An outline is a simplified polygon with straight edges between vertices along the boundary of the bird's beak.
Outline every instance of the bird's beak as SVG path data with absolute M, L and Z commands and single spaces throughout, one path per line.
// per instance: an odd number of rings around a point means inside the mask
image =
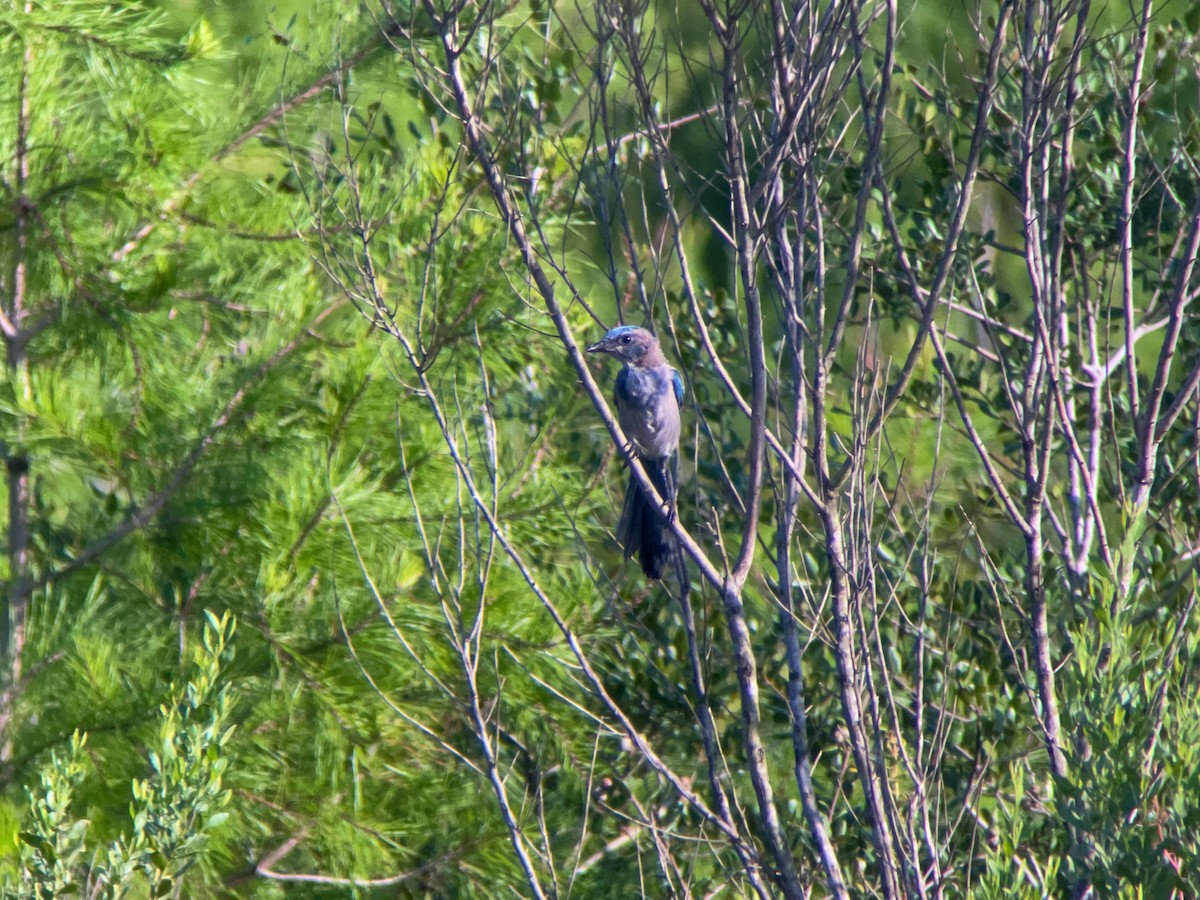
M 587 353 L 607 352 L 607 348 L 605 345 L 604 341 L 600 341 L 585 348 Z

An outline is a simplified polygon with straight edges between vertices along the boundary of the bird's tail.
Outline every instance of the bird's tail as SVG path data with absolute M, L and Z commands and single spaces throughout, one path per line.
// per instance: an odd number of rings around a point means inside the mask
M 616 535 L 623 547 L 626 560 L 637 552 L 643 573 L 650 579 L 659 579 L 670 562 L 675 545 L 672 529 L 658 514 L 637 480 L 631 474 Z M 642 460 L 648 476 L 662 497 L 674 506 L 674 475 L 670 461 L 664 458 L 657 460 Z

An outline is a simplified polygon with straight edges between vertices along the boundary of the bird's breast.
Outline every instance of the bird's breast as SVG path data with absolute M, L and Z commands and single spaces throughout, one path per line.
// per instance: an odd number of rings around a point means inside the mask
M 618 390 L 618 412 L 622 429 L 634 444 L 638 454 L 644 458 L 661 458 L 673 452 L 678 444 L 680 426 L 678 406 L 670 378 L 655 370 L 642 370 L 630 367 L 622 378 Z

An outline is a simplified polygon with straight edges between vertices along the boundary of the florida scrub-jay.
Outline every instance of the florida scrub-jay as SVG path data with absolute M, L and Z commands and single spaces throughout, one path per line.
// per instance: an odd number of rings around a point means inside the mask
M 624 364 L 616 379 L 614 397 L 621 428 L 644 467 L 650 480 L 669 507 L 669 516 L 674 517 L 676 493 L 676 455 L 680 434 L 680 411 L 683 395 L 683 385 L 679 373 L 667 363 L 656 338 L 645 328 L 621 325 L 609 331 L 602 340 L 586 348 L 588 353 L 606 353 L 620 359 Z M 672 532 L 666 520 L 657 513 L 635 477 L 631 474 L 617 531 L 626 559 L 637 552 L 643 572 L 651 579 L 660 579 L 674 548 Z

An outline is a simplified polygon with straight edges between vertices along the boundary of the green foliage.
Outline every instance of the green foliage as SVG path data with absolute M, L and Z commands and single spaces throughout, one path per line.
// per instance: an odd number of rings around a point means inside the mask
M 228 747 L 235 728 L 230 723 L 234 699 L 230 686 L 221 682 L 236 624 L 228 613 L 219 619 L 209 612 L 203 635 L 203 648 L 197 648 L 187 682 L 171 686 L 169 703 L 159 709 L 156 744 L 146 759 L 153 775 L 132 781 L 132 831 L 103 846 L 89 840 L 89 821 L 71 808 L 79 787 L 88 774 L 87 735 L 73 734 L 66 756 L 54 753 L 40 772 L 40 789 L 28 791 L 29 819 L 19 837 L 22 844 L 18 876 L 4 884 L 5 897 L 54 898 L 76 895 L 114 897 L 147 891 L 150 898 L 172 894 L 206 847 L 211 833 L 227 821 L 232 792 L 222 787 L 222 776 L 228 765 Z
M 1096 610 L 1100 628 L 1076 635 L 1075 650 L 1063 687 L 1068 716 L 1079 747 L 1079 774 L 1071 783 L 1062 785 L 1054 798 L 1060 817 L 1094 837 L 1095 868 L 1103 877 L 1097 888 L 1115 896 L 1123 885 L 1138 884 L 1151 896 L 1190 895 L 1197 893 L 1197 872 L 1180 861 L 1197 859 L 1197 810 L 1193 799 L 1199 786 L 1196 737 L 1200 737 L 1200 702 L 1187 685 L 1189 678 L 1180 657 L 1186 633 L 1164 616 L 1131 623 L 1122 614 L 1113 619 L 1104 608 Z
M 84 774 L 84 747 L 87 737 L 76 732 L 71 739 L 68 755 L 63 759 L 54 753 L 49 764 L 40 774 L 41 792 L 29 791 L 30 822 L 28 831 L 20 831 L 19 838 L 22 844 L 21 858 L 20 891 L 6 882 L 4 889 L 6 896 L 22 896 L 48 899 L 78 893 L 80 886 L 78 881 L 80 864 L 84 856 L 88 820 L 72 817 L 70 808 L 73 794 Z
M 745 890 L 738 855 L 626 738 L 541 598 L 548 598 L 607 692 L 666 765 L 712 802 L 679 598 L 641 583 L 612 540 L 625 477 L 463 137 L 434 30 L 422 14 L 385 40 L 373 8 L 350 3 L 102 4 L 14 3 L 0 11 L 0 63 L 13 89 L 0 103 L 0 292 L 12 314 L 15 270 L 25 266 L 24 314 L 0 392 L 0 441 L 8 460 L 29 463 L 27 560 L 2 559 L 7 602 L 23 577 L 31 585 L 21 670 L 0 755 L 0 835 L 13 896 L 62 896 L 94 886 L 113 896 L 490 896 L 531 892 L 500 808 L 497 781 L 545 882 L 584 898 Z M 885 428 L 862 446 L 862 414 L 905 359 L 921 313 L 887 229 L 879 189 L 866 195 L 860 279 L 848 305 L 847 342 L 830 360 L 829 456 L 871 474 L 837 493 L 854 546 L 861 653 L 871 657 L 886 729 L 875 762 L 902 799 L 926 776 L 946 891 L 988 897 L 1058 895 L 1087 871 L 1101 893 L 1197 894 L 1200 729 L 1194 563 L 1179 551 L 1200 533 L 1192 407 L 1163 443 L 1147 508 L 1127 506 L 1137 428 L 1120 373 L 1106 387 L 1098 502 L 1119 564 L 1064 568 L 1048 522 L 1046 601 L 1071 778 L 1050 777 L 1029 657 L 1025 547 L 960 426 L 946 383 L 953 373 L 993 461 L 1023 503 L 1021 422 L 1009 395 L 1031 362 L 1034 319 L 1020 202 L 1024 57 L 1010 46 L 981 154 L 979 186 L 944 292 L 959 306 L 936 319 L 1007 364 L 949 342 L 947 367 L 927 347 Z M 542 2 L 514 7 L 481 29 L 460 58 L 479 115 L 577 341 L 614 319 L 655 321 L 688 383 L 680 519 L 707 549 L 737 547 L 749 484 L 747 420 L 706 356 L 712 345 L 744 398 L 751 395 L 745 296 L 738 279 L 719 125 L 719 45 L 704 21 L 657 3 L 632 10 L 658 72 L 647 99 L 671 129 L 646 129 L 627 49 L 592 10 Z M 920 286 L 935 279 L 978 106 L 983 59 L 957 6 L 908 3 L 887 116 L 884 164 L 903 247 Z M 1061 297 L 1074 314 L 1119 323 L 1120 159 L 1130 31 L 1096 15 L 1081 58 L 1073 173 L 1062 201 L 1070 272 Z M 1152 29 L 1138 142 L 1133 264 L 1138 311 L 1156 312 L 1173 275 L 1162 267 L 1196 207 L 1195 26 L 1166 15 Z M 874 893 L 876 853 L 844 724 L 820 517 L 803 500 L 791 549 L 815 794 L 853 894 Z M 759 667 L 762 730 L 785 830 L 806 884 L 825 889 L 794 782 L 777 540 L 784 476 L 772 463 L 744 615 Z M 854 93 L 812 114 L 843 139 L 787 171 L 786 184 L 818 183 L 827 279 L 805 308 L 840 297 L 865 173 L 865 135 Z M 758 828 L 737 676 L 719 596 L 697 585 L 698 658 L 720 745 L 718 776 L 751 835 Z M 786 439 L 793 424 L 790 310 L 762 258 L 771 427 Z M 768 120 L 761 3 L 744 35 L 746 128 Z M 1064 434 L 1051 425 L 1048 506 L 1062 520 L 1074 501 Z M 1200 336 L 1188 318 L 1179 341 L 1180 370 L 1195 367 Z M 815 232 L 801 229 L 807 279 L 816 276 Z M 1081 411 L 1092 398 L 1082 377 L 1064 389 Z M 692 325 L 684 258 L 708 341 Z M 1088 343 L 1074 334 L 1062 358 L 1077 365 Z M 1038 146 L 1060 147 L 1055 117 Z M 962 311 L 977 301 L 993 332 Z M 674 165 L 656 169 L 659 136 Z

